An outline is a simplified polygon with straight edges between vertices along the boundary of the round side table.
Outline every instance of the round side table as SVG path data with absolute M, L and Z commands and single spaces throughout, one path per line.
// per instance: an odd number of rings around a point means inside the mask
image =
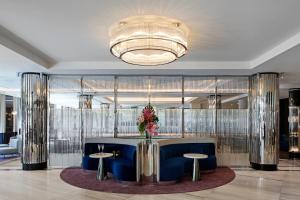
M 112 156 L 114 155 L 111 153 L 106 153 L 102 152 L 104 153 L 100 153 L 90 154 L 89 157 L 92 158 L 98 158 L 99 160 L 97 175 L 97 180 L 102 181 L 104 180 L 104 173 L 103 158 L 113 157 Z
M 204 159 L 208 157 L 209 156 L 205 154 L 195 153 L 188 153 L 183 155 L 184 157 L 194 159 L 193 168 L 193 176 L 192 180 L 195 182 L 199 180 L 200 178 L 199 162 L 197 161 L 200 159 Z

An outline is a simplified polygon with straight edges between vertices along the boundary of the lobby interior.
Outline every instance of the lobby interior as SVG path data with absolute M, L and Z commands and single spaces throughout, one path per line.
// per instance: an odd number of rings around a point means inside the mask
M 185 199 L 194 200 L 253 199 L 292 200 L 300 199 L 300 22 L 300 1 L 244 0 L 211 1 L 207 0 L 114 0 L 108 1 L 48 0 L 0 0 L 0 118 L 0 200 L 46 199 L 50 200 L 63 199 L 86 200 Z

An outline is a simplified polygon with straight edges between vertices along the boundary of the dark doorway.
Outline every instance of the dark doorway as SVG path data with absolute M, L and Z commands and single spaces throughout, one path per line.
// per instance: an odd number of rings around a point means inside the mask
M 280 136 L 279 140 L 280 144 L 280 158 L 287 159 L 289 158 L 289 124 L 288 120 L 289 114 L 289 99 L 287 98 L 283 98 L 285 99 L 280 99 Z

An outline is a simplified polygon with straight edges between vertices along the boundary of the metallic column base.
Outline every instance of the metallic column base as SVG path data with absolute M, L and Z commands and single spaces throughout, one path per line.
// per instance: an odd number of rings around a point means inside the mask
M 155 176 L 157 175 L 153 175 L 147 176 L 143 175 L 141 176 L 142 184 L 144 182 L 148 183 L 152 183 L 156 182 L 157 177 Z
M 22 169 L 27 171 L 36 170 L 43 170 L 47 168 L 47 162 L 43 162 L 43 163 L 27 164 L 23 164 L 22 167 Z
M 263 164 L 251 163 L 251 166 L 253 169 L 267 171 L 276 171 L 277 169 L 277 165 L 275 164 Z

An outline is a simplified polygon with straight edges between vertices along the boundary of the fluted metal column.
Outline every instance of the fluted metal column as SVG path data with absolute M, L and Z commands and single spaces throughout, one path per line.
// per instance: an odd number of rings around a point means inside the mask
M 300 88 L 294 88 L 289 90 L 289 153 L 290 158 L 300 157 L 300 123 L 299 119 L 300 111 Z
M 87 95 L 83 94 L 79 96 L 79 107 L 81 111 L 81 132 L 80 136 L 81 146 L 82 153 L 84 154 L 84 149 L 85 139 L 87 135 L 87 134 L 91 132 L 91 131 L 87 129 L 92 127 L 92 114 L 90 111 L 92 108 L 92 104 L 93 96 L 91 95 Z
M 250 79 L 250 138 L 250 161 L 252 168 L 256 169 L 265 170 L 276 170 L 279 158 L 279 81 L 277 73 L 260 73 L 253 75 Z
M 6 105 L 5 96 L 4 94 L 0 94 L 0 131 L 1 133 L 5 133 L 6 123 Z
M 48 76 L 44 74 L 34 73 L 23 73 L 22 76 L 21 97 L 22 99 L 22 160 L 23 170 L 38 170 L 47 168 L 47 119 L 48 97 Z

